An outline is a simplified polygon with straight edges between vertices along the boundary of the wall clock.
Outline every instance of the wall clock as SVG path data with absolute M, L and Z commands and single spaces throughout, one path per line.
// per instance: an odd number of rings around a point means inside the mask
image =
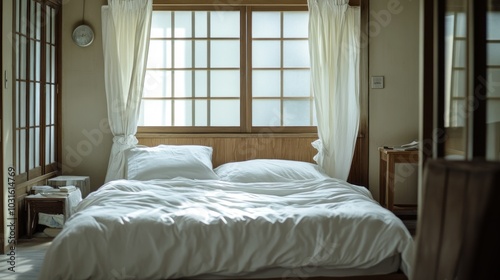
M 82 47 L 86 47 L 90 45 L 93 42 L 94 38 L 94 33 L 91 27 L 85 24 L 81 24 L 74 29 L 72 36 L 73 40 L 78 46 Z

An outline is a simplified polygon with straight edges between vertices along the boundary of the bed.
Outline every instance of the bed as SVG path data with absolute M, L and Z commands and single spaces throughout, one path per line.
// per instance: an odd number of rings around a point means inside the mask
M 410 275 L 413 252 L 413 238 L 403 224 L 393 213 L 382 207 L 374 200 L 366 188 L 328 177 L 316 164 L 298 161 L 261 159 L 227 163 L 212 169 L 212 147 L 192 145 L 160 145 L 156 147 L 137 147 L 127 151 L 127 172 L 125 179 L 108 182 L 86 197 L 78 206 L 74 215 L 66 222 L 62 231 L 53 241 L 46 254 L 39 279 L 245 279 L 301 279 L 313 277 L 334 277 L 388 275 Z

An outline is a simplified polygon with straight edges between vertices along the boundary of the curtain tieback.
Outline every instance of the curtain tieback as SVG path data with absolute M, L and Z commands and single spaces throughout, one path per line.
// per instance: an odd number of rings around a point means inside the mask
M 118 136 L 114 136 L 113 138 L 113 142 L 122 146 L 132 146 L 137 144 L 138 142 L 137 138 L 133 135 L 129 135 L 125 136 L 124 135 L 120 135 Z

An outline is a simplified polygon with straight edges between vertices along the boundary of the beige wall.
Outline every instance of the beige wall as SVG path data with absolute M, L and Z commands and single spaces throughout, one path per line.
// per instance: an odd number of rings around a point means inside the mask
M 376 198 L 378 197 L 378 146 L 405 143 L 418 138 L 418 36 L 419 6 L 418 1 L 400 0 L 370 0 L 371 20 L 369 55 L 370 75 L 385 75 L 385 89 L 369 90 L 370 130 L 370 170 L 369 183 L 370 189 Z M 86 48 L 79 48 L 71 40 L 71 31 L 81 19 L 81 1 L 67 1 L 63 9 L 63 156 L 64 173 L 90 176 L 93 189 L 97 188 L 104 180 L 112 138 L 110 134 L 102 131 L 101 122 L 106 120 L 106 102 L 103 77 L 103 71 L 100 8 L 107 1 L 87 1 L 85 18 L 94 29 L 96 36 L 94 43 Z M 405 181 L 397 187 L 405 189 L 412 189 L 411 185 L 416 184 L 416 174 L 406 179 L 410 167 L 402 170 Z M 413 194 L 410 194 L 406 199 L 412 200 Z M 94 132 L 93 137 L 89 137 L 89 132 Z
M 369 182 L 370 190 L 378 199 L 379 188 L 379 160 L 378 147 L 386 145 L 396 145 L 418 140 L 419 104 L 419 1 L 401 0 L 379 0 L 370 2 L 370 30 L 371 34 L 369 50 L 369 76 L 385 76 L 385 89 L 369 89 L 369 92 Z M 408 165 L 402 165 L 397 168 L 398 183 L 396 187 L 396 202 L 416 202 L 417 196 L 417 185 L 418 171 L 416 166 Z
M 112 141 L 112 137 L 107 128 L 107 115 L 104 79 L 101 22 L 101 6 L 106 4 L 107 0 L 100 0 L 86 1 L 85 14 L 85 22 L 93 28 L 95 35 L 94 41 L 90 46 L 83 48 L 74 44 L 71 37 L 72 31 L 82 21 L 82 6 L 83 0 L 77 1 L 65 1 L 63 5 L 62 52 L 63 61 L 62 68 L 62 108 L 63 120 L 62 124 L 63 174 L 86 175 L 90 176 L 92 191 L 103 183 L 107 166 Z
M 14 215 L 12 215 L 12 195 L 8 192 L 13 190 L 8 186 L 13 183 L 8 179 L 13 177 L 9 175 L 9 168 L 14 167 L 14 160 L 13 156 L 14 144 L 14 129 L 12 120 L 13 96 L 12 88 L 13 90 L 12 55 L 12 11 L 13 1 L 3 1 L 0 5 L 3 5 L 2 24 L 3 31 L 2 34 L 2 73 L 1 77 L 8 80 L 6 88 L 2 82 L 3 89 L 0 91 L 2 94 L 1 111 L 1 134 L 2 136 L 1 143 L 3 151 L 2 164 L 0 164 L 2 171 L 0 172 L 3 176 L 2 183 L 3 200 L 0 204 L 3 208 L 1 214 L 0 219 L 3 219 L 3 227 L 0 231 L 4 238 L 4 244 L 0 244 L 4 248 L 4 246 L 9 246 L 8 250 L 4 253 L 10 253 L 10 246 L 9 241 L 12 230 L 16 231 L 16 228 L 8 227 Z M 8 206 L 10 202 L 11 207 Z

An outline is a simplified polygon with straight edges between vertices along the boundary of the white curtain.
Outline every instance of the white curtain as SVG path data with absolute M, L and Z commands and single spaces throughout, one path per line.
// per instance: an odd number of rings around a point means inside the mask
M 105 180 L 106 182 L 124 177 L 124 168 L 125 164 L 124 151 L 137 144 L 136 131 L 145 74 L 149 45 L 149 39 L 152 11 L 152 0 L 108 0 L 108 6 L 102 6 L 102 27 L 104 56 L 105 84 L 109 124 L 114 137 Z
M 309 0 L 309 42 L 311 65 L 311 88 L 315 101 L 319 139 L 311 144 L 319 151 L 314 159 L 330 176 L 341 179 L 346 180 L 349 173 L 357 137 L 359 121 L 359 88 L 358 84 L 359 70 L 359 63 L 360 11 L 359 7 L 352 7 L 348 5 L 349 0 Z

